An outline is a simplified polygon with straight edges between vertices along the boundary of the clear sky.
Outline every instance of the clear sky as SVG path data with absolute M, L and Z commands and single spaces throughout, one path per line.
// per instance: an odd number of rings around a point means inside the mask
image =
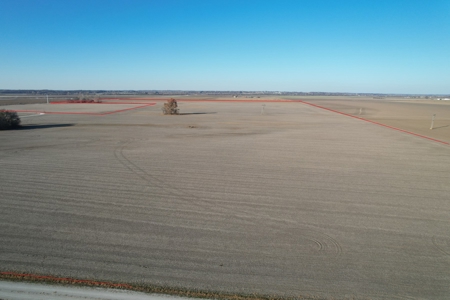
M 0 89 L 58 89 L 233 90 L 356 92 L 450 94 L 450 0 L 297 0 L 291 1 L 211 0 L 0 0 Z

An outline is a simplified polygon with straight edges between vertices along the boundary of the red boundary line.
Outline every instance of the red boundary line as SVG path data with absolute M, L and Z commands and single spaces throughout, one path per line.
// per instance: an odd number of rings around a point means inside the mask
M 155 104 L 157 103 L 152 103 L 134 102 L 85 102 L 87 103 L 79 102 L 60 101 L 54 101 L 56 102 L 51 102 L 48 104 L 54 104 L 58 105 L 67 104 L 104 104 L 141 104 Z
M 119 97 L 115 98 L 99 98 L 99 100 L 153 100 L 151 101 L 158 100 L 170 100 L 170 98 L 146 98 L 132 97 L 128 98 L 124 97 Z
M 276 99 L 272 100 L 232 100 L 224 99 L 226 100 L 200 99 L 181 99 L 177 102 L 233 102 L 237 103 L 241 102 L 252 103 L 278 103 L 276 102 L 301 103 L 332 112 L 363 121 L 411 135 L 426 139 L 446 145 L 450 145 L 450 143 L 402 129 L 377 122 L 331 109 L 325 107 L 301 100 L 280 100 Z M 150 103 L 136 107 L 103 113 L 94 113 L 72 112 L 50 112 L 30 110 L 11 110 L 9 111 L 22 112 L 29 112 L 51 114 L 76 114 L 89 115 L 102 116 L 150 106 L 157 104 L 155 103 Z M 55 102 L 52 104 L 141 104 L 139 103 L 131 103 L 127 102 L 119 103 L 72 103 L 61 101 Z M 167 98 L 131 98 L 134 100 L 142 100 L 165 101 L 170 100 Z M 102 98 L 105 100 L 126 100 L 130 98 Z
M 398 131 L 429 140 L 443 144 L 448 145 L 450 145 L 450 143 L 440 140 L 429 137 L 419 134 L 402 129 L 395 127 L 387 125 L 370 120 L 352 115 L 328 108 L 314 104 L 301 100 L 297 100 L 297 102 L 298 102 L 318 108 L 332 112 L 346 116 L 360 120 L 367 122 L 384 127 Z
M 128 284 L 115 283 L 102 281 L 87 280 L 70 278 L 68 277 L 61 277 L 47 276 L 31 274 L 22 273 L 8 272 L 0 272 L 0 275 L 6 276 L 10 276 L 16 278 L 30 279 L 43 281 L 47 280 L 57 282 L 75 284 L 83 284 L 95 286 L 110 287 L 128 289 L 133 289 L 134 287 Z
M 84 115 L 103 116 L 113 114 L 126 111 L 142 108 L 155 105 L 157 103 L 149 103 L 151 104 L 147 104 L 130 108 L 112 111 L 101 113 L 78 112 L 51 112 L 32 110 L 9 110 L 7 111 L 16 112 L 29 112 L 38 113 L 51 114 L 72 115 Z
M 292 103 L 297 101 L 289 100 L 262 100 L 264 99 L 258 100 L 226 100 L 228 99 L 220 100 L 210 100 L 194 99 L 190 99 L 182 100 L 184 99 L 178 100 L 177 98 L 177 102 L 219 102 L 238 103 Z
M 176 102 L 233 102 L 237 103 L 241 102 L 256 103 L 275 103 L 282 102 L 280 103 L 293 102 L 298 102 L 297 100 L 281 99 L 264 99 L 254 98 L 240 99 L 242 98 L 236 99 L 217 99 L 213 98 L 197 99 L 190 99 L 176 98 Z M 128 100 L 124 102 L 107 102 L 106 105 L 111 103 L 122 104 L 133 104 L 133 102 L 126 102 L 129 101 L 145 101 L 143 100 L 152 101 L 167 101 L 172 98 L 124 98 L 118 97 L 120 98 L 98 98 L 99 101 L 107 100 L 111 101 L 112 100 Z M 54 101 L 49 103 L 52 104 L 104 104 L 104 102 L 85 102 L 87 103 L 79 102 L 69 102 L 72 100 L 62 100 L 60 101 Z M 135 103 L 140 105 L 142 103 Z
M 258 103 L 264 102 L 267 103 L 288 102 L 299 102 L 296 100 L 274 99 L 254 99 L 256 98 L 248 99 L 237 100 L 227 99 L 221 99 L 223 100 L 217 99 L 183 99 L 177 98 L 176 101 L 179 102 L 233 102 L 237 103 L 241 102 Z M 141 100 L 162 101 L 167 101 L 171 99 L 169 98 L 102 98 L 99 100 L 128 100 L 126 99 L 133 100 Z

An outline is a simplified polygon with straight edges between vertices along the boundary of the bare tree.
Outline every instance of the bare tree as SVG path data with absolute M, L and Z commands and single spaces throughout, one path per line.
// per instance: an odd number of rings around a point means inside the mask
M 164 103 L 163 111 L 164 115 L 178 115 L 179 113 L 177 102 L 175 99 L 171 98 L 171 99 L 166 102 L 168 103 Z
M 13 111 L 1 110 L 0 111 L 0 130 L 3 130 L 15 128 L 19 127 L 21 121 L 17 113 Z

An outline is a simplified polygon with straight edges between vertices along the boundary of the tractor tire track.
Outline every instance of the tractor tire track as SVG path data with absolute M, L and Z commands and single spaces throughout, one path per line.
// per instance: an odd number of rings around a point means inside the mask
M 306 240 L 313 243 L 317 246 L 317 254 L 325 254 L 330 258 L 338 258 L 343 252 L 342 247 L 339 242 L 330 236 L 316 229 L 309 228 L 305 228 L 305 225 L 283 219 L 270 217 L 269 219 L 264 215 L 251 210 L 241 210 L 237 212 L 230 206 L 213 203 L 192 194 L 181 191 L 174 187 L 168 187 L 164 181 L 149 173 L 135 163 L 124 154 L 124 150 L 133 140 L 127 140 L 114 150 L 114 154 L 117 160 L 132 173 L 145 182 L 184 202 L 188 202 L 191 205 L 208 213 L 215 213 L 219 215 L 232 215 L 240 219 L 244 222 L 252 224 L 254 226 L 260 226 L 259 221 L 264 219 L 264 225 L 270 227 L 272 232 L 282 235 L 288 234 L 292 241 Z M 295 224 L 295 227 L 291 227 L 288 233 L 286 231 L 285 223 L 290 224 Z
M 437 236 L 433 236 L 431 240 L 435 248 L 445 255 L 450 255 L 450 238 L 438 238 Z

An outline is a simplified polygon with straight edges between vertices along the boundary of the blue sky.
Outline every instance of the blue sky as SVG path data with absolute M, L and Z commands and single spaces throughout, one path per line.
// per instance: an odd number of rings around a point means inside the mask
M 110 89 L 237 90 L 355 92 L 450 94 L 450 0 L 397 1 L 393 0 L 298 0 L 294 1 L 174 0 L 144 1 L 86 0 L 0 0 L 0 89 Z

